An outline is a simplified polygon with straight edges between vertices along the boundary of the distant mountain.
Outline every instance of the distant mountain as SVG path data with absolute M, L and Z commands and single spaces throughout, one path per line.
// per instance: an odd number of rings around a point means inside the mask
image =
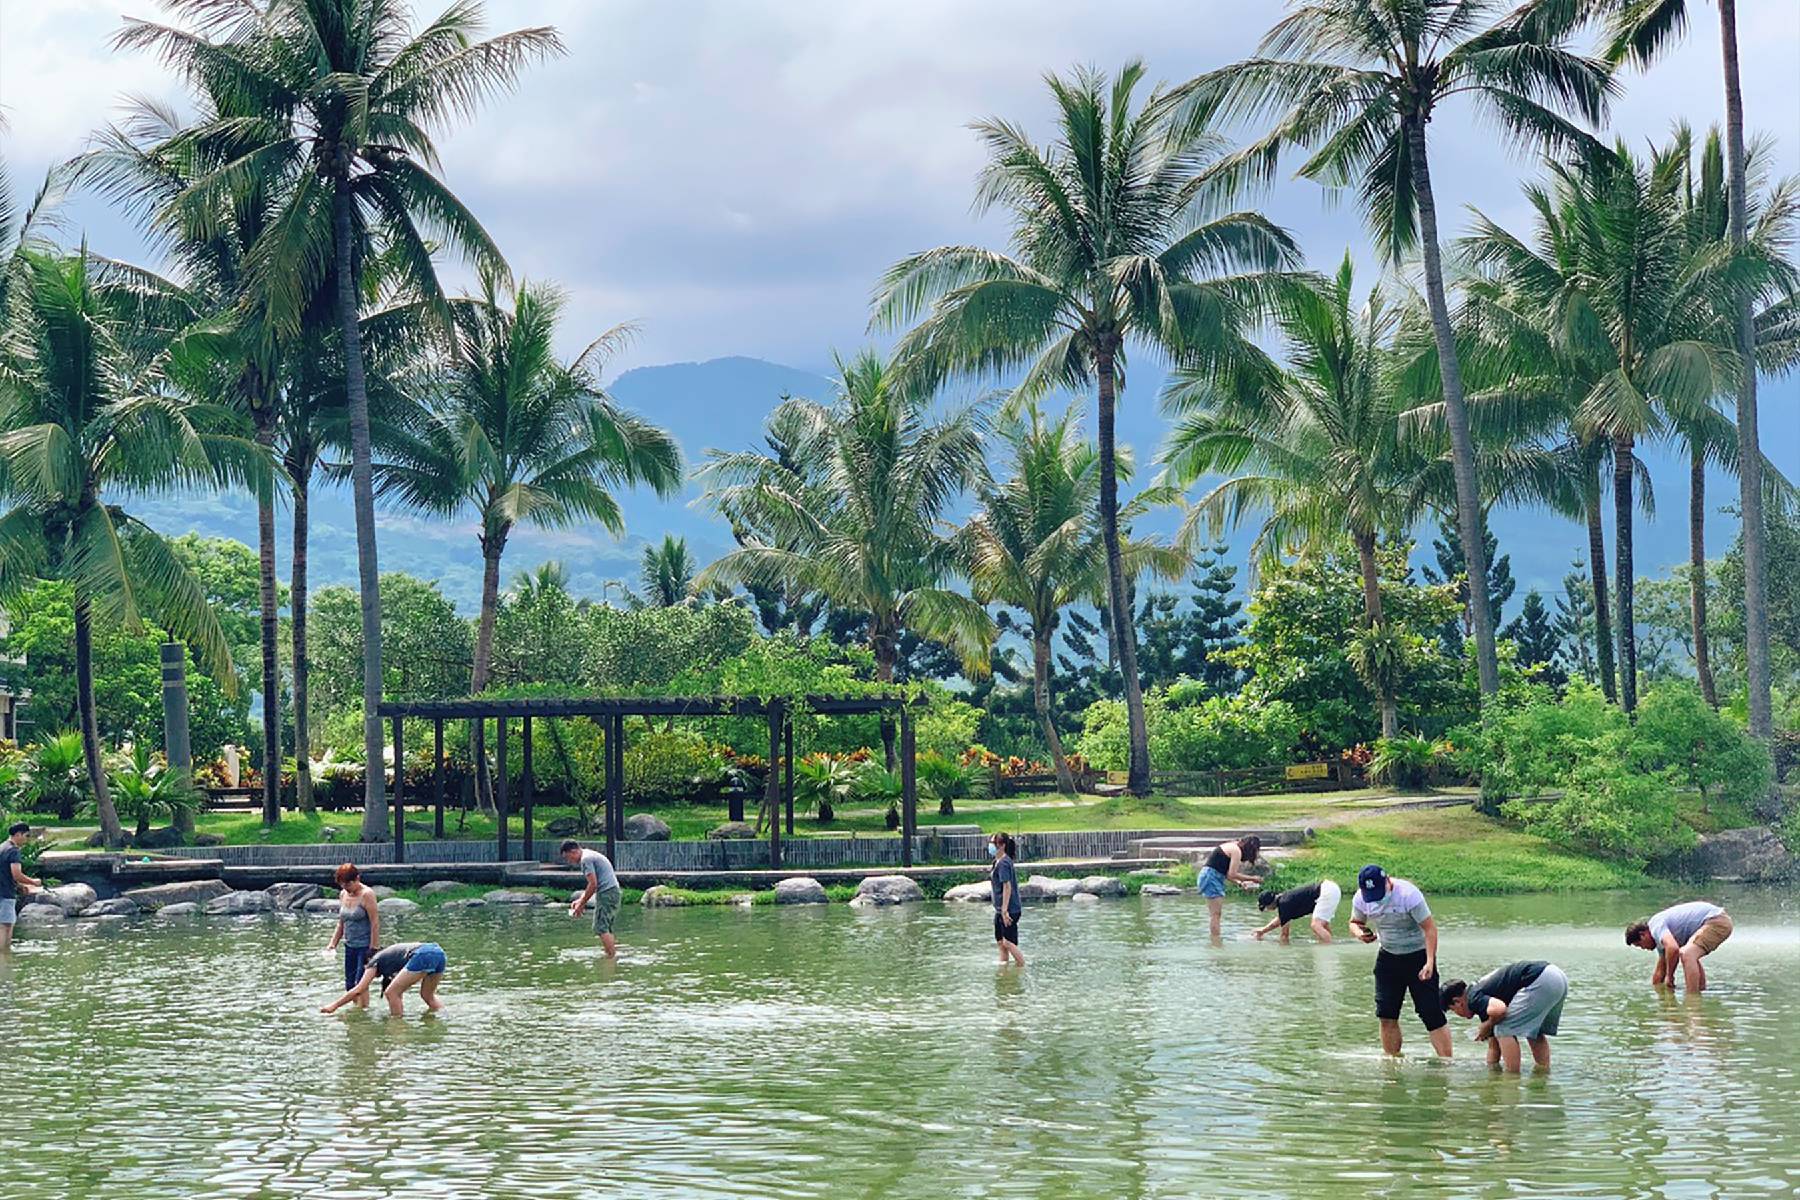
M 673 432 L 690 467 L 701 464 L 708 449 L 741 449 L 759 445 L 763 420 L 783 394 L 828 399 L 831 383 L 818 373 L 745 356 L 638 368 L 622 374 L 610 389 L 621 403 Z M 507 549 L 507 579 L 550 558 L 562 561 L 580 593 L 599 596 L 606 580 L 635 581 L 642 547 L 668 533 L 686 537 L 697 562 L 709 562 L 732 546 L 728 529 L 697 503 L 699 488 L 690 482 L 680 497 L 664 501 L 639 490 L 621 496 L 627 531 L 623 540 L 591 528 L 550 531 L 521 528 Z M 461 610 L 473 614 L 479 602 L 480 566 L 472 523 L 448 523 L 392 513 L 379 515 L 381 567 L 436 579 Z M 1574 524 L 1540 512 L 1499 512 L 1493 529 L 1519 583 L 1512 610 L 1528 589 L 1557 590 L 1572 558 L 1585 547 L 1585 533 Z M 1686 558 L 1686 464 L 1664 446 L 1645 450 L 1657 489 L 1658 514 L 1637 524 L 1639 573 L 1652 575 Z M 172 534 L 191 530 L 255 544 L 255 509 L 247 497 L 197 494 L 138 506 L 156 527 Z M 356 581 L 354 523 L 348 489 L 321 487 L 313 503 L 310 557 L 314 586 Z M 1764 448 L 1790 480 L 1800 477 L 1800 381 L 1764 384 L 1763 401 Z M 1135 448 L 1140 464 L 1149 464 L 1167 426 L 1155 403 L 1161 380 L 1139 376 L 1120 407 L 1119 440 Z M 1719 510 L 1735 504 L 1736 480 L 1716 475 L 1709 484 L 1709 553 L 1722 554 L 1734 535 L 1735 519 Z M 278 520 L 281 570 L 287 572 L 290 527 L 285 511 Z

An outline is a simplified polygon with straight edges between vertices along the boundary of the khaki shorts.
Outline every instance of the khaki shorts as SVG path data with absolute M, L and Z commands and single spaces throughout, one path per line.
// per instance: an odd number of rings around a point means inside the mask
M 1697 948 L 1702 956 L 1714 951 L 1731 936 L 1734 927 L 1728 915 L 1722 913 L 1706 920 L 1690 939 L 1689 943 Z
M 597 935 L 611 933 L 622 906 L 622 890 L 616 886 L 597 892 L 592 900 L 593 920 L 593 932 Z

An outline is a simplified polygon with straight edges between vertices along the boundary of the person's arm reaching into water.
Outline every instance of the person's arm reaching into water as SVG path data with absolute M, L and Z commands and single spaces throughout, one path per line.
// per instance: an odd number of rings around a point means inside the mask
M 1427 916 L 1419 925 L 1426 941 L 1426 960 L 1418 975 L 1421 980 L 1427 980 L 1435 974 L 1438 943 L 1438 934 L 1434 917 Z
M 1247 874 L 1242 868 L 1242 851 L 1240 843 L 1232 842 L 1224 851 L 1228 860 L 1227 880 L 1237 883 L 1246 890 L 1253 890 L 1261 886 L 1262 880 L 1260 876 Z
M 1657 958 L 1657 965 L 1653 978 L 1653 986 L 1667 986 L 1673 989 L 1675 985 L 1676 972 L 1680 959 L 1680 946 L 1672 933 L 1665 930 L 1656 950 Z
M 358 983 L 332 1003 L 322 1007 L 320 1011 L 325 1014 L 330 1014 L 362 995 L 366 994 L 376 974 L 375 970 L 371 967 L 366 969 Z
M 1282 924 L 1278 913 L 1277 916 L 1271 919 L 1263 926 L 1253 931 L 1252 936 L 1259 940 L 1265 937 L 1267 933 L 1271 932 Z
M 1495 1026 L 1503 1020 L 1508 1010 L 1507 1004 L 1495 998 L 1489 998 L 1486 1011 L 1474 1035 L 1474 1040 L 1481 1041 L 1489 1039 Z
M 579 917 L 587 904 L 595 894 L 597 889 L 597 877 L 593 874 L 584 872 L 586 883 L 585 887 L 581 894 L 571 903 L 570 912 L 571 917 Z

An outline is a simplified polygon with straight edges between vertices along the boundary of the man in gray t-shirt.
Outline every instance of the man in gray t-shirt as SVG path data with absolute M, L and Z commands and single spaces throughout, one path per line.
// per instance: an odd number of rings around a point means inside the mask
M 1701 960 L 1729 938 L 1733 930 L 1731 918 L 1722 907 L 1707 901 L 1692 901 L 1667 908 L 1644 920 L 1631 923 L 1624 932 L 1628 946 L 1653 951 L 1658 957 L 1652 980 L 1653 986 L 1674 988 L 1676 968 L 1678 963 L 1690 994 L 1702 992 L 1706 985 L 1706 974 Z
M 577 918 L 591 899 L 594 905 L 594 930 L 601 940 L 607 958 L 616 957 L 616 939 L 613 933 L 613 925 L 622 907 L 622 890 L 612 863 L 606 856 L 598 851 L 583 848 L 575 840 L 567 840 L 560 846 L 560 853 L 565 862 L 580 869 L 586 880 L 584 890 L 571 902 L 570 915 Z

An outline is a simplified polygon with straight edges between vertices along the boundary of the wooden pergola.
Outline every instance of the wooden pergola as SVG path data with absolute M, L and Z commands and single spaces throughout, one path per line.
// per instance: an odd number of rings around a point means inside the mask
M 605 734 L 604 786 L 606 853 L 613 860 L 624 831 L 623 763 L 624 723 L 627 717 L 762 717 L 768 725 L 768 769 L 764 801 L 769 815 L 770 867 L 781 867 L 783 832 L 794 837 L 793 730 L 789 701 L 781 698 L 640 696 L 576 698 L 470 698 L 434 701 L 384 701 L 378 708 L 379 717 L 391 721 L 394 769 L 391 801 L 394 812 L 393 862 L 405 863 L 405 761 L 404 720 L 429 720 L 433 726 L 433 796 L 435 837 L 444 835 L 445 777 L 444 729 L 447 721 L 495 721 L 497 726 L 495 799 L 498 861 L 511 861 L 508 828 L 511 800 L 508 774 L 509 726 L 519 721 L 522 763 L 519 797 L 523 820 L 523 858 L 535 860 L 533 737 L 533 719 L 589 718 L 600 724 Z M 917 826 L 916 750 L 913 708 L 921 702 L 894 695 L 857 697 L 808 694 L 801 702 L 809 712 L 833 716 L 898 714 L 902 795 L 902 863 L 911 867 Z M 731 820 L 743 821 L 742 795 L 731 798 Z M 785 800 L 785 822 L 778 809 Z

